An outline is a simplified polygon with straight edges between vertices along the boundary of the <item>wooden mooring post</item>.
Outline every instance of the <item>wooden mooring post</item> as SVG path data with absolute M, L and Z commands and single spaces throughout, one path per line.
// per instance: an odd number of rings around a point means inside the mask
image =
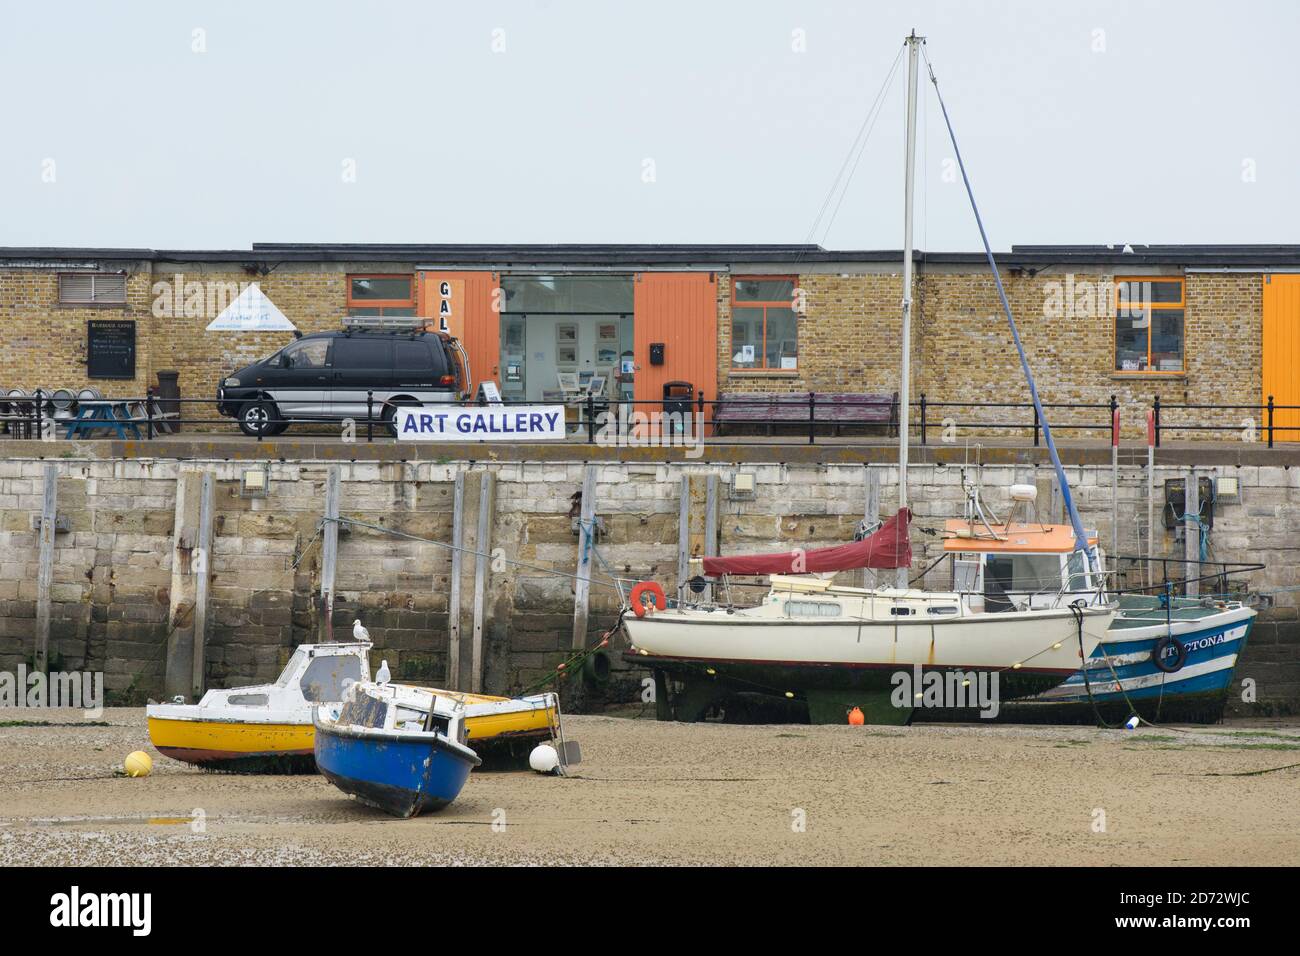
M 580 512 L 575 585 L 574 589 L 575 603 L 571 645 L 575 649 L 582 649 L 586 646 L 590 591 L 590 579 L 595 533 L 594 527 L 597 469 L 596 465 L 585 465 Z
M 209 585 L 211 576 L 215 498 L 215 480 L 212 472 L 206 471 L 202 473 L 200 493 L 197 561 L 191 561 L 194 578 L 194 608 L 191 697 L 196 701 L 201 698 L 205 690 L 206 643 L 208 624 Z
M 446 689 L 457 690 L 461 688 L 460 666 L 461 622 L 461 597 L 462 553 L 464 534 L 465 472 L 457 472 L 454 483 L 451 565 L 449 580 L 450 587 L 448 603 L 448 652 L 446 678 Z
M 44 466 L 42 511 L 40 522 L 35 631 L 34 670 L 46 674 L 48 667 L 51 609 L 51 592 L 57 516 L 57 488 L 58 470 L 56 464 L 48 463 Z
M 495 499 L 495 472 L 485 471 L 482 475 L 480 486 L 475 546 L 477 551 L 475 565 L 474 597 L 470 687 L 471 693 L 481 693 L 483 682 L 483 657 L 487 587 L 491 571 L 489 555 L 491 549 Z
M 320 641 L 333 642 L 332 618 L 335 596 L 335 584 L 338 550 L 340 502 L 341 469 L 339 465 L 328 466 L 325 487 L 325 499 L 321 575 L 321 592 Z

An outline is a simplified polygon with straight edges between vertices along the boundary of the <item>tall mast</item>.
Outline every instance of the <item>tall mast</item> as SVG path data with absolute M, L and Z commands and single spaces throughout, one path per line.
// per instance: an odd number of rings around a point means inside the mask
M 913 272 L 913 208 L 918 62 L 920 44 L 925 38 L 918 37 L 914 29 L 906 41 L 908 48 L 908 74 L 906 112 L 906 137 L 903 270 L 901 366 L 899 396 L 899 509 L 908 507 L 908 478 L 910 403 L 910 351 Z M 904 589 L 908 583 L 908 568 L 899 568 L 897 572 L 897 586 Z

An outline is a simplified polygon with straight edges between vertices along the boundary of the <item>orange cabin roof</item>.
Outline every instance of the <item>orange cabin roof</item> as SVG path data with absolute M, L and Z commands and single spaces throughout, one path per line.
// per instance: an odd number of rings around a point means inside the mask
M 945 523 L 944 551 L 949 552 L 1013 553 L 1069 553 L 1075 549 L 1074 531 L 1070 525 L 1013 522 L 1009 525 L 993 524 L 992 528 L 1001 541 L 990 536 L 987 529 L 980 523 L 973 524 L 964 519 L 949 519 Z M 1089 536 L 1089 545 L 1096 545 L 1097 537 Z

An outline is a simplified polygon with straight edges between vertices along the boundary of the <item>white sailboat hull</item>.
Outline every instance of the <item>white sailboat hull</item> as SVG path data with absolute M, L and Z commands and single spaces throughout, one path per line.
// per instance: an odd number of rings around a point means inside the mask
M 1077 671 L 1082 663 L 1077 618 L 1068 608 L 1050 611 L 955 615 L 932 619 L 890 621 L 864 619 L 798 620 L 775 618 L 748 611 L 674 609 L 623 621 L 631 641 L 639 656 L 684 659 L 707 662 L 852 668 L 944 668 L 968 670 L 1022 669 L 1028 673 L 1059 673 L 1063 678 Z M 1108 627 L 1114 611 L 1101 606 L 1083 609 L 1082 658 L 1091 656 Z

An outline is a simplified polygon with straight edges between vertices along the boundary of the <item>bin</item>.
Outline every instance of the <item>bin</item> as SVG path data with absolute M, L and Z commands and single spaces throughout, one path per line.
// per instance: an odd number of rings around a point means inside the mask
M 693 409 L 695 402 L 695 390 L 692 383 L 684 381 L 670 381 L 663 384 L 664 431 L 670 434 L 687 435 L 692 434 Z

